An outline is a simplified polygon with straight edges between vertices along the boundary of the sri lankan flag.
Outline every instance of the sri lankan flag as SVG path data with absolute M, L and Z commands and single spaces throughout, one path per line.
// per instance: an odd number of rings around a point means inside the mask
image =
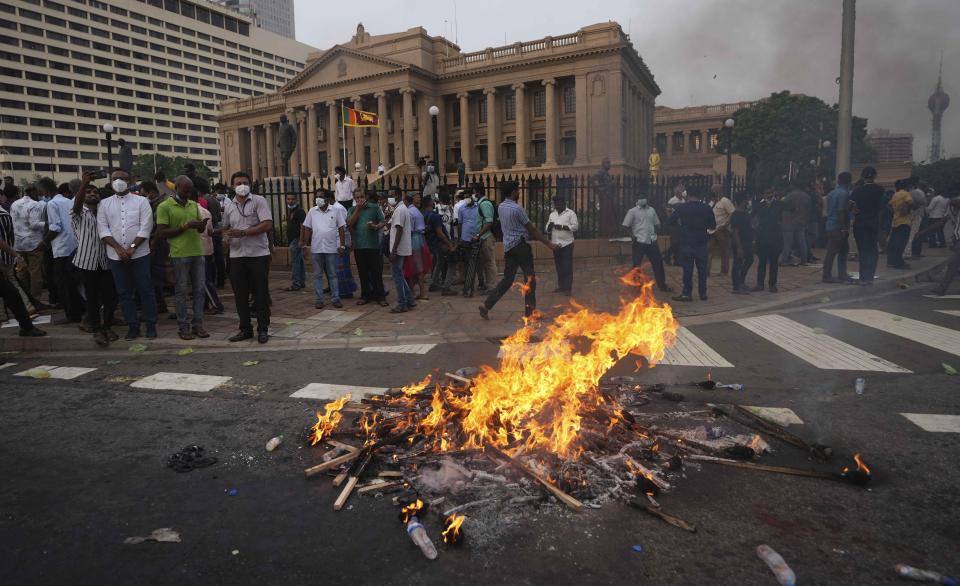
M 342 108 L 342 122 L 344 126 L 357 127 L 378 127 L 378 115 L 375 113 L 358 110 L 344 106 Z

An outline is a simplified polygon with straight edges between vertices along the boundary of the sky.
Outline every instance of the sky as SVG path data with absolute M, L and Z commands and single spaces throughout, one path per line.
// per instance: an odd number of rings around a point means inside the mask
M 591 2 L 567 0 L 474 0 L 367 0 L 352 10 L 333 10 L 327 2 L 295 0 L 297 40 L 323 49 L 350 40 L 360 20 L 371 35 L 391 33 L 422 25 L 428 33 L 455 39 L 464 52 L 572 32 L 586 25 L 612 20 L 621 24 L 663 91 L 656 104 L 679 107 L 757 99 L 782 90 L 816 96 L 831 104 L 837 102 L 842 0 L 606 0 Z M 944 89 L 955 103 L 943 114 L 944 153 L 960 157 L 960 33 L 960 0 L 859 0 L 857 7 L 856 49 L 853 106 L 855 115 L 868 118 L 868 127 L 914 133 L 914 160 L 924 161 L 929 153 L 931 118 L 926 101 L 935 88 L 941 50 L 944 58 Z

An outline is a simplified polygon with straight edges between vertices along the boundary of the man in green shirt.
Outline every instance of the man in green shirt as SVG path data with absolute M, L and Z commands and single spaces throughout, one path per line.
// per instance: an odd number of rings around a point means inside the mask
M 355 193 L 355 204 L 348 213 L 347 226 L 350 231 L 360 280 L 361 298 L 356 304 L 363 305 L 374 302 L 387 307 L 382 276 L 383 263 L 380 250 L 380 231 L 384 225 L 384 215 L 377 202 L 377 198 L 375 192 L 369 192 L 365 195 L 358 189 Z
M 180 338 L 185 340 L 210 337 L 203 327 L 203 316 L 205 296 L 205 262 L 200 234 L 205 229 L 207 220 L 201 220 L 193 183 L 187 176 L 178 176 L 175 181 L 175 196 L 163 201 L 157 208 L 157 236 L 166 239 L 169 244 L 169 255 L 175 274 L 175 304 Z M 187 315 L 187 300 L 188 282 L 192 278 L 193 310 L 192 327 Z

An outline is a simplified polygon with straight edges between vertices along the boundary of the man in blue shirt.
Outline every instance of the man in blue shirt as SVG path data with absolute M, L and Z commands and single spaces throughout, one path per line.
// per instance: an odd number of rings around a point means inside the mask
M 683 276 L 683 290 L 681 295 L 673 296 L 672 300 L 687 302 L 692 301 L 692 281 L 694 264 L 696 264 L 698 280 L 698 292 L 701 300 L 707 300 L 707 280 L 708 272 L 707 255 L 708 231 L 716 228 L 715 217 L 710 207 L 701 201 L 701 193 L 691 190 L 688 194 L 687 201 L 676 206 L 670 220 L 670 224 L 679 223 L 679 243 L 678 250 Z
M 849 226 L 847 210 L 849 202 L 852 175 L 848 172 L 841 172 L 837 178 L 837 186 L 826 197 L 826 210 L 825 227 L 827 235 L 827 248 L 823 264 L 822 281 L 826 283 L 846 282 L 848 278 L 846 267 L 848 252 L 848 240 Z M 835 258 L 837 265 L 837 280 L 833 279 L 832 273 Z
M 73 205 L 73 190 L 79 189 L 81 181 L 74 179 L 70 183 L 59 186 L 56 194 L 49 202 L 46 209 L 47 215 L 48 230 L 44 237 L 45 241 L 50 244 L 53 258 L 53 280 L 59 293 L 58 297 L 70 322 L 80 322 L 84 314 L 84 302 L 79 293 L 79 279 L 73 266 L 72 258 L 78 246 L 73 230 L 70 216 Z
M 519 195 L 518 183 L 511 181 L 505 181 L 500 186 L 503 201 L 498 208 L 503 236 L 503 243 L 505 258 L 504 277 L 489 294 L 484 303 L 479 306 L 480 316 L 489 320 L 488 313 L 513 285 L 518 269 L 522 270 L 526 283 L 522 289 L 524 293 L 525 316 L 530 318 L 536 307 L 536 280 L 533 255 L 528 239 L 538 240 L 552 250 L 557 250 L 558 246 L 547 239 L 529 219 L 525 211 L 517 202 Z

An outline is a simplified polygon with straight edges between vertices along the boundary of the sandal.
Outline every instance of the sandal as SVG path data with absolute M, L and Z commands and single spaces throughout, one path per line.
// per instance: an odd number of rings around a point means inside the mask
M 370 303 L 370 301 L 366 299 L 361 299 L 357 301 L 356 305 L 361 306 Z
M 404 313 L 408 311 L 405 307 L 399 306 L 395 306 L 397 307 L 392 308 L 389 312 L 394 314 L 399 313 Z
M 379 304 L 381 307 L 388 307 L 390 303 L 385 300 L 381 300 L 380 299 Z

